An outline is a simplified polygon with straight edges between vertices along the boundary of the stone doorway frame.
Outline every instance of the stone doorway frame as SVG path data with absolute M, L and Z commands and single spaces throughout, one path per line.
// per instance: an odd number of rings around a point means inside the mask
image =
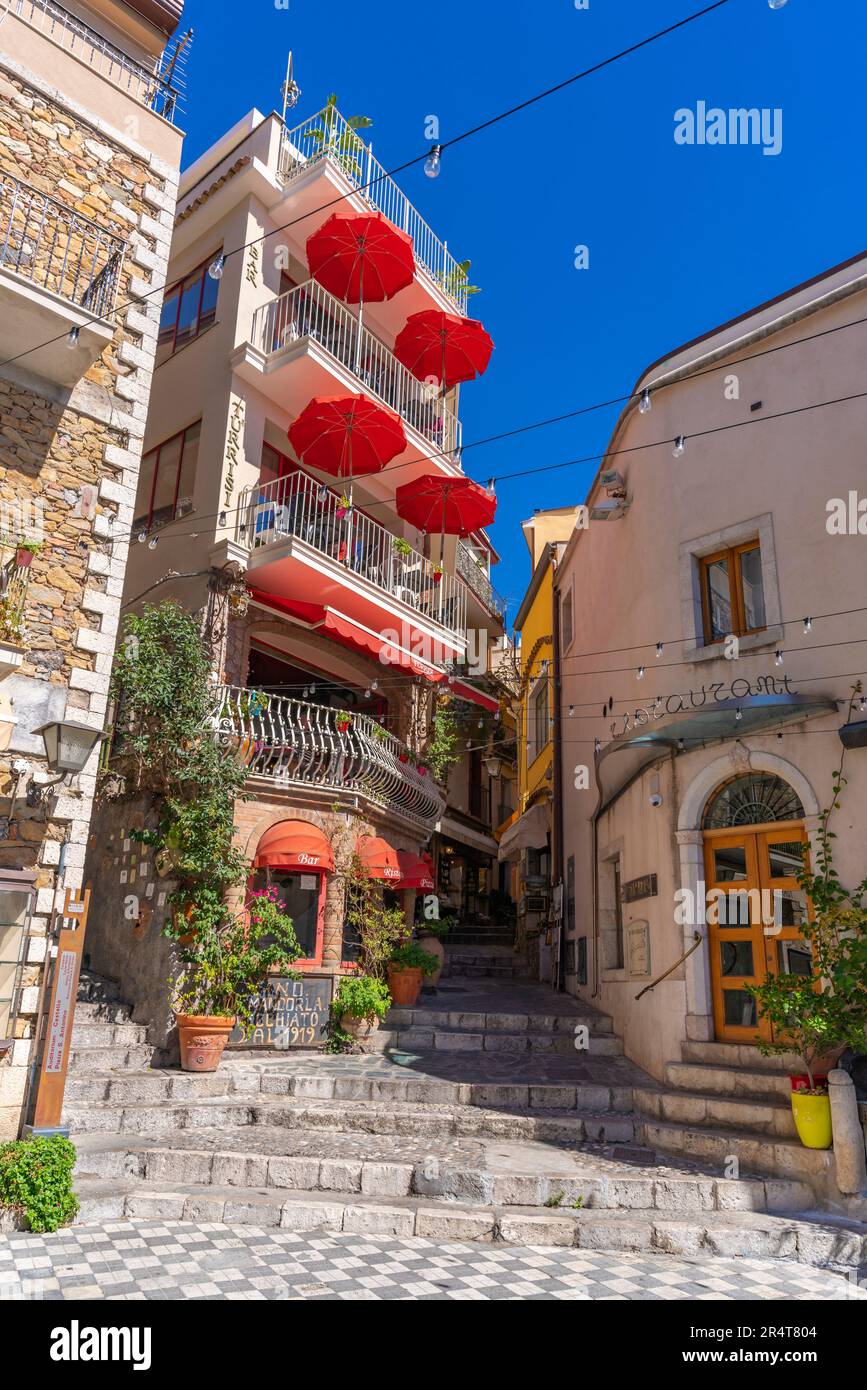
M 699 883 L 704 881 L 704 838 L 702 822 L 708 799 L 719 787 L 734 776 L 747 775 L 752 772 L 767 773 L 780 777 L 796 792 L 804 809 L 804 824 L 812 859 L 815 864 L 821 807 L 809 781 L 794 764 L 771 752 L 749 748 L 739 741 L 731 750 L 698 770 L 681 798 L 676 833 L 680 864 L 680 887 L 690 892 L 695 903 L 699 901 Z M 694 931 L 699 930 L 704 944 L 684 962 L 684 976 L 686 996 L 685 1039 L 689 1041 L 714 1041 L 715 1037 L 707 923 L 703 920 L 696 925 L 684 924 L 683 951 L 687 952 L 694 943 Z

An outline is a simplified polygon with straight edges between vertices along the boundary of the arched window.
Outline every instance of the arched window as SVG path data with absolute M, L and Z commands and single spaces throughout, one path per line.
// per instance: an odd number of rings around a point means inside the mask
M 704 830 L 720 830 L 749 825 L 801 819 L 804 815 L 804 809 L 795 791 L 779 777 L 769 774 L 751 773 L 736 778 L 717 790 L 707 803 L 703 824 Z

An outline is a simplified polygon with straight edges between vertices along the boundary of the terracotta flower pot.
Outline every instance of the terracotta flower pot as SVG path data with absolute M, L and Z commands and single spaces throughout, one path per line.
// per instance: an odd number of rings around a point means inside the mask
M 379 1029 L 380 1021 L 378 1017 L 360 1018 L 349 1014 L 345 1014 L 341 1016 L 340 1028 L 358 1042 L 363 1043 Z
M 440 965 L 435 973 L 426 977 L 425 985 L 436 988 L 442 972 L 445 955 L 444 944 L 438 936 L 431 934 L 425 934 L 422 929 L 418 934 L 419 945 L 426 951 L 439 959 Z
M 400 966 L 392 963 L 388 966 L 387 975 L 387 982 L 394 1006 L 411 1007 L 417 1003 L 421 990 L 423 975 L 421 968 Z
M 16 550 L 15 563 L 18 568 L 26 568 L 32 566 L 33 556 L 33 552 L 25 548 L 20 548 Z
M 217 1070 L 223 1051 L 236 1022 L 235 1016 L 194 1016 L 179 1014 L 176 1018 L 179 1035 L 181 1069 L 196 1072 L 212 1072 Z

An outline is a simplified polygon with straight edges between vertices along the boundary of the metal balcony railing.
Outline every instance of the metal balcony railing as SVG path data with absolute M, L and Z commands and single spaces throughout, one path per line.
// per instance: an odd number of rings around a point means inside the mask
M 334 107 L 327 107 L 292 129 L 284 132 L 280 171 L 285 180 L 289 181 L 320 160 L 331 159 L 366 201 L 412 237 L 417 265 L 426 272 L 462 313 L 467 309 L 467 273 L 428 225 L 372 153 L 372 149 Z
M 357 575 L 463 639 L 466 625 L 466 588 L 450 574 L 437 575 L 432 562 L 412 549 L 407 555 L 389 531 L 354 508 L 344 514 L 339 497 L 305 473 L 299 471 L 265 484 L 243 490 L 238 511 L 236 539 L 256 550 L 295 537 L 344 567 L 349 585 Z
M 406 747 L 368 715 L 353 714 L 348 729 L 338 729 L 339 712 L 331 708 L 232 686 L 220 686 L 215 695 L 213 727 L 219 740 L 240 754 L 252 775 L 265 777 L 285 787 L 305 786 L 358 795 L 398 813 L 429 831 L 441 816 L 445 806 L 432 776 L 418 771 Z
M 60 295 L 101 318 L 109 314 L 114 306 L 123 262 L 124 242 L 95 223 L 48 197 L 29 185 L 5 175 L 0 175 L 0 269 L 13 271 L 45 289 Z
M 366 328 L 359 329 L 357 316 L 313 279 L 292 289 L 255 312 L 252 330 L 252 343 L 261 351 L 270 354 L 308 336 L 324 347 L 371 391 L 429 441 L 437 452 L 447 457 L 457 456 L 461 445 L 460 421 L 444 403 L 438 393 L 413 377 L 388 348 Z
M 490 612 L 502 618 L 505 613 L 505 603 L 495 592 L 486 573 L 478 564 L 470 547 L 459 541 L 457 547 L 456 569 L 458 573 Z
M 20 18 L 85 63 L 87 67 L 168 121 L 173 122 L 180 108 L 181 90 L 185 85 L 182 75 L 185 47 L 173 41 L 165 49 L 157 65 L 151 69 L 131 58 L 115 45 L 52 0 L 8 0 L 1 13 L 8 12 Z M 171 83 L 166 79 L 171 72 Z

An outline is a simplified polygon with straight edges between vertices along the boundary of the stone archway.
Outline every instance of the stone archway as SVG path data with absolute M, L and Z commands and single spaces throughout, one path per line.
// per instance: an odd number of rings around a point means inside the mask
M 705 943 L 687 959 L 684 966 L 686 995 L 685 1037 L 691 1041 L 712 1041 L 714 1037 L 713 1003 L 706 923 L 704 918 L 704 839 L 702 827 L 705 808 L 710 797 L 721 785 L 735 776 L 753 771 L 773 774 L 789 784 L 798 796 L 804 809 L 804 822 L 812 853 L 816 851 L 815 838 L 819 828 L 820 804 L 810 783 L 798 768 L 781 756 L 768 751 L 750 748 L 738 740 L 729 751 L 698 770 L 680 800 L 676 833 L 680 864 L 680 887 L 692 896 L 687 900 L 697 904 L 702 921 L 684 925 L 683 951 L 687 952 L 694 943 L 694 932 L 699 931 Z

